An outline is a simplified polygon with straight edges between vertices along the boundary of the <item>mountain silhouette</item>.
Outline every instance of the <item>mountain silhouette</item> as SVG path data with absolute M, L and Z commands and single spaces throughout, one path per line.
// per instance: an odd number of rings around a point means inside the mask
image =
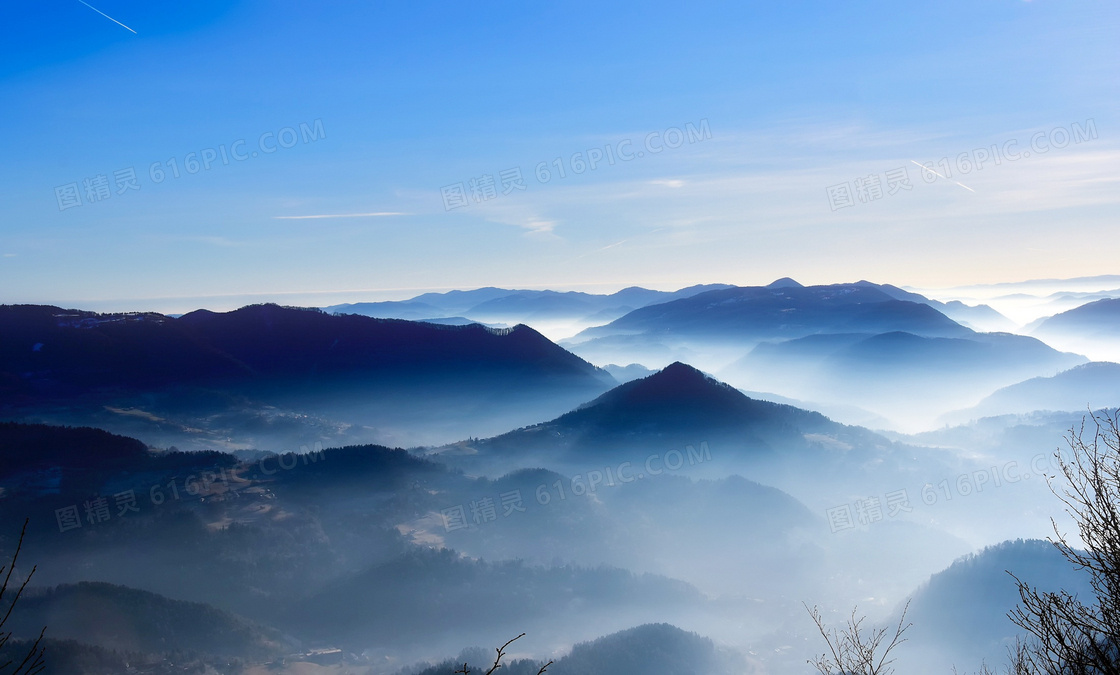
M 963 336 L 972 333 L 927 304 L 897 299 L 877 286 L 866 282 L 825 286 L 802 287 L 783 279 L 766 287 L 738 287 L 709 291 L 690 297 L 640 308 L 604 326 L 585 329 L 572 342 L 614 335 L 647 334 L 655 338 L 680 337 L 707 340 L 753 340 L 801 337 L 817 333 L 877 333 L 893 331 L 906 331 L 921 335 L 945 337 Z
M 987 416 L 1030 413 L 1036 411 L 1069 411 L 1083 413 L 1089 409 L 1114 408 L 1120 407 L 1120 364 L 1108 362 L 1091 362 L 1067 370 L 1050 377 L 1036 377 L 997 390 L 972 408 L 952 414 L 953 419 L 974 419 Z
M 774 289 L 781 288 L 803 288 L 804 286 L 793 279 L 788 277 L 783 277 L 772 282 L 765 287 Z
M 604 316 L 609 320 L 622 315 L 634 308 L 690 296 L 709 290 L 730 287 L 724 284 L 706 284 L 681 289 L 673 292 L 659 291 L 636 287 L 628 287 L 611 294 L 593 294 L 575 291 L 561 292 L 549 290 L 517 290 L 488 287 L 466 291 L 452 291 L 445 293 L 426 293 L 409 300 L 335 305 L 325 309 L 329 312 L 355 314 L 386 318 L 417 319 L 451 316 L 464 316 L 478 320 L 501 321 L 519 321 L 558 319 L 576 320 Z
M 847 471 L 858 471 L 864 462 L 876 461 L 884 468 L 894 466 L 892 442 L 863 428 L 841 425 L 816 412 L 752 398 L 684 363 L 675 363 L 652 375 L 623 384 L 553 420 L 489 438 L 444 446 L 433 451 L 445 461 L 469 471 L 489 471 L 498 467 L 548 465 L 576 467 L 599 461 L 645 461 L 649 456 L 679 451 L 689 466 L 701 466 L 714 456 L 729 471 L 738 472 L 765 483 L 789 478 L 789 472 L 817 472 L 833 467 Z
M 1083 337 L 1116 339 L 1120 332 L 1120 298 L 1106 298 L 1085 304 L 1073 309 L 1055 315 L 1041 322 L 1031 333 L 1045 339 L 1049 336 L 1067 334 L 1076 334 Z
M 779 414 L 785 421 L 796 420 L 803 425 L 819 428 L 830 423 L 822 415 L 782 405 L 751 399 L 729 385 L 721 382 L 684 363 L 676 362 L 652 375 L 618 386 L 583 406 L 554 420 L 556 425 L 571 428 L 595 429 L 599 433 L 625 428 L 628 434 L 641 429 L 675 429 L 686 428 L 692 431 L 760 422 Z
M 929 581 L 913 594 L 906 620 L 913 622 L 913 629 L 908 635 L 911 639 L 905 650 L 900 650 L 900 672 L 910 671 L 908 664 L 938 664 L 948 671 L 954 663 L 1003 662 L 1006 657 L 1006 647 L 1020 631 L 1006 616 L 1020 601 L 1016 583 L 1009 572 L 1026 582 L 1047 591 L 1063 589 L 1089 603 L 1093 596 L 1087 573 L 1074 568 L 1050 542 L 1019 539 L 987 547 L 979 552 L 959 559 L 946 569 L 932 576 Z
M 267 304 L 250 306 L 222 314 L 200 309 L 176 319 L 157 314 L 101 314 L 42 306 L 0 306 L 0 378 L 6 394 L 43 395 L 83 394 L 92 389 L 141 390 L 154 387 L 198 383 L 210 385 L 332 385 L 344 382 L 369 383 L 400 381 L 492 379 L 512 387 L 553 383 L 594 388 L 613 382 L 609 375 L 566 351 L 525 325 L 496 330 L 477 325 L 455 326 L 344 315 Z
M 718 375 L 742 387 L 826 403 L 855 405 L 896 420 L 909 417 L 923 424 L 976 396 L 1036 376 L 1048 376 L 1085 362 L 1085 357 L 1058 351 L 1032 337 L 1002 333 L 972 333 L 963 337 L 931 337 L 898 331 L 870 335 L 855 333 L 814 335 L 780 342 L 763 342 Z
M 206 604 L 176 600 L 145 591 L 101 582 L 83 582 L 30 591 L 21 597 L 16 622 L 5 627 L 18 635 L 34 637 L 42 626 L 48 624 L 52 638 L 76 640 L 119 651 L 155 654 L 174 652 L 257 659 L 263 659 L 280 655 L 293 648 L 279 632 Z
M 542 425 L 530 428 L 535 436 L 543 429 L 565 438 L 587 438 L 589 444 L 620 443 L 642 439 L 688 438 L 694 441 L 699 437 L 747 432 L 794 433 L 794 429 L 819 431 L 838 427 L 822 415 L 785 405 L 756 400 L 684 363 L 676 362 L 652 375 L 620 385 L 578 408 Z

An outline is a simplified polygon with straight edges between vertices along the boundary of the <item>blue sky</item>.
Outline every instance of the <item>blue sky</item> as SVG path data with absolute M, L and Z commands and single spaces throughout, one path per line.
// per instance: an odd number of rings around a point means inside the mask
M 1115 2 L 1013 1 L 914 3 L 487 3 L 194 2 L 177 4 L 103 0 L 88 3 L 137 32 L 131 32 L 76 0 L 43 0 L 13 8 L 0 30 L 0 104 L 7 131 L 0 140 L 0 302 L 46 302 L 98 308 L 180 311 L 200 306 L 222 309 L 262 299 L 309 305 L 406 297 L 428 290 L 492 285 L 609 291 L 633 284 L 668 289 L 701 282 L 764 283 L 787 274 L 809 284 L 867 279 L 903 285 L 944 286 L 1115 273 L 1120 245 L 1120 118 L 1120 7 Z M 501 182 L 502 172 L 520 168 L 522 189 Z

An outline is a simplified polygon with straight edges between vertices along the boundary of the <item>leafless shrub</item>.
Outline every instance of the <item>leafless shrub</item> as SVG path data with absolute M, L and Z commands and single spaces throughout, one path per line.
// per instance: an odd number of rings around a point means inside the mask
M 22 660 L 18 664 L 4 653 L 5 648 L 12 636 L 12 632 L 3 630 L 11 616 L 18 601 L 38 567 L 33 567 L 28 575 L 19 586 L 0 622 L 0 675 L 34 675 L 41 672 L 45 667 L 43 659 L 45 650 L 40 646 L 45 632 L 45 626 Z M 28 522 L 26 519 L 9 566 L 0 567 L 0 577 L 4 577 L 0 585 L 0 610 L 2 610 L 5 596 L 8 592 L 11 579 L 16 567 L 26 532 Z
M 816 606 L 806 608 L 829 648 L 829 652 L 808 661 L 822 675 L 890 675 L 895 671 L 890 665 L 895 661 L 889 655 L 907 639 L 902 636 L 912 624 L 904 622 L 909 604 L 908 601 L 893 631 L 889 628 L 868 629 L 864 627 L 865 617 L 857 618 L 855 608 L 844 627 L 830 630 L 826 628 L 822 614 Z
M 1087 437 L 1084 419 L 1079 429 L 1071 429 L 1066 439 L 1072 453 L 1067 457 L 1056 454 L 1062 487 L 1056 488 L 1050 476 L 1050 489 L 1064 505 L 1064 510 L 1076 521 L 1084 550 L 1074 548 L 1052 518 L 1055 537 L 1050 540 L 1064 557 L 1077 568 L 1088 572 L 1095 597 L 1086 601 L 1065 591 L 1043 592 L 1015 577 L 1021 598 L 1020 605 L 1008 614 L 1011 620 L 1029 633 L 1030 641 L 1020 645 L 1011 654 L 1013 673 L 1043 673 L 1047 675 L 1120 675 L 1120 428 L 1117 421 L 1120 412 L 1096 414 L 1089 412 L 1095 426 L 1091 438 Z
M 484 675 L 491 675 L 502 666 L 501 661 L 505 654 L 506 648 L 515 641 L 525 636 L 525 632 L 510 640 L 499 648 L 496 648 L 496 657 L 494 662 Z M 465 662 L 459 670 L 454 671 L 455 675 L 469 675 L 472 671 Z M 539 669 L 537 675 L 543 675 L 549 666 L 554 662 L 550 660 Z

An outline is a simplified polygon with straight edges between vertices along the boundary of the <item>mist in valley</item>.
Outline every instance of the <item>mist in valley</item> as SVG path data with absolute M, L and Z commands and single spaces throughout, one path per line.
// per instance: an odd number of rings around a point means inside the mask
M 1064 435 L 1115 395 L 1112 365 L 1058 352 L 1035 340 L 976 332 L 909 300 L 901 307 L 869 285 L 796 288 L 784 284 L 741 291 L 757 300 L 736 307 L 760 340 L 726 369 L 764 392 L 745 391 L 687 363 L 636 362 L 619 383 L 608 365 L 576 358 L 531 328 L 450 327 L 274 306 L 210 315 L 202 328 L 188 318 L 89 314 L 81 323 L 52 308 L 4 309 L 8 416 L 0 429 L 6 460 L 2 484 L 4 522 L 32 521 L 21 557 L 38 567 L 11 631 L 24 640 L 49 625 L 49 647 L 93 672 L 118 658 L 170 668 L 176 660 L 216 669 L 290 668 L 309 662 L 326 672 L 419 672 L 449 659 L 473 661 L 521 632 L 509 667 L 573 664 L 578 656 L 625 673 L 652 668 L 622 656 L 659 646 L 718 672 L 799 672 L 822 645 L 806 606 L 839 624 L 855 609 L 872 622 L 897 621 L 909 600 L 908 672 L 929 673 L 999 662 L 1018 630 L 1005 617 L 1017 599 L 1010 568 L 1042 583 L 1084 583 L 1042 539 L 1073 526 L 1050 489 Z M 857 362 L 845 349 L 872 339 L 813 324 L 772 328 L 751 314 L 770 303 L 808 313 L 805 302 L 843 329 L 870 322 L 900 348 L 864 350 Z M 174 364 L 203 363 L 185 375 L 165 374 L 111 355 L 139 344 Z M 809 397 L 839 405 L 863 402 L 881 424 L 848 425 L 804 402 Z M 241 369 L 259 349 L 237 339 L 265 331 L 270 365 Z M 96 360 L 112 364 L 111 387 L 79 386 Z M 904 434 L 914 405 L 925 419 L 954 420 Z M 717 302 L 731 287 L 669 302 Z M 849 290 L 872 293 L 849 318 Z M 961 603 L 968 603 L 969 629 L 961 640 Z M 712 363 L 734 339 L 713 341 Z M 959 356 L 974 348 L 988 350 L 977 362 Z M 362 344 L 377 344 L 375 360 L 361 356 Z M 707 342 L 689 335 L 690 349 L 702 353 Z M 848 363 L 824 375 L 837 353 Z M 392 443 L 424 435 L 431 443 Z
M 1117 55 L 1120 7 L 1101 1 L 865 5 L 814 3 L 329 3 L 204 0 L 187 4 L 71 0 L 8 4 L 0 48 L 0 314 L 0 675 L 908 675 L 1117 672 L 1120 625 L 1120 323 Z M 1109 667 L 1045 663 L 1056 647 L 1037 623 L 1059 611 L 1091 625 L 1065 654 L 1106 661 Z

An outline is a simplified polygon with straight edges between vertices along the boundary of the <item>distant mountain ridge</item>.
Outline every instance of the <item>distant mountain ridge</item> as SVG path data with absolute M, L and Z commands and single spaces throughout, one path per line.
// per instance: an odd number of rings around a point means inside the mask
M 1018 328 L 1016 324 L 993 308 L 983 304 L 972 306 L 966 304 L 958 300 L 943 302 L 908 291 L 889 284 L 873 285 L 899 300 L 906 300 L 926 304 L 936 309 L 950 318 L 975 330 L 982 331 L 1009 331 Z M 871 283 L 862 281 L 856 283 L 865 284 Z
M 1030 334 L 1058 347 L 1086 355 L 1094 360 L 1120 362 L 1120 297 L 1106 297 L 1092 301 L 1081 299 L 1067 299 L 1054 304 L 1076 305 L 1071 309 L 1037 321 L 1026 327 Z
M 969 419 L 1009 414 L 1025 414 L 1037 411 L 1066 411 L 1084 413 L 1089 409 L 1114 408 L 1120 407 L 1120 364 L 1108 362 L 1091 362 L 1083 364 L 1049 377 L 1036 377 L 997 390 L 972 408 L 946 415 L 946 419 L 962 422 Z
M 201 382 L 209 384 L 283 381 L 310 384 L 334 380 L 352 381 L 370 377 L 415 378 L 424 374 L 445 378 L 500 377 L 524 383 L 561 379 L 592 386 L 614 381 L 609 375 L 559 347 L 523 324 L 509 329 L 490 329 L 479 325 L 451 326 L 355 316 L 336 316 L 314 310 L 255 304 L 225 314 L 199 310 L 175 319 L 156 314 L 99 314 L 50 306 L 0 306 L 0 393 L 78 394 L 91 389 L 131 388 L 136 389 Z
M 832 333 L 905 331 L 927 336 L 952 337 L 968 335 L 971 331 L 953 321 L 926 303 L 895 297 L 906 292 L 892 288 L 892 293 L 868 282 L 806 287 L 783 282 L 777 286 L 757 287 L 736 287 L 708 291 L 688 297 L 637 309 L 605 326 L 587 329 L 574 338 L 574 342 L 612 335 L 651 333 L 661 336 L 751 340 L 801 337 L 817 333 Z
M 324 308 L 327 312 L 357 314 L 379 317 L 420 320 L 440 317 L 463 316 L 485 320 L 578 319 L 604 314 L 613 318 L 635 308 L 692 295 L 709 290 L 730 287 L 724 284 L 707 284 L 684 288 L 674 292 L 659 291 L 636 287 L 629 287 L 611 294 L 592 294 L 578 291 L 520 290 L 489 287 L 463 291 L 459 290 L 442 293 L 426 293 L 408 300 L 341 304 Z
M 638 287 L 629 287 L 612 294 L 593 294 L 575 291 L 529 290 L 504 289 L 491 287 L 442 293 L 426 293 L 407 300 L 340 304 L 323 308 L 330 313 L 350 313 L 376 317 L 421 320 L 456 316 L 488 321 L 574 319 L 610 321 L 637 309 L 693 297 L 702 293 L 721 290 L 760 288 L 772 290 L 801 289 L 807 288 L 788 276 L 761 287 L 742 287 L 725 284 L 700 284 L 672 292 L 656 291 Z M 988 330 L 1009 330 L 1015 327 L 1011 321 L 987 305 L 969 306 L 957 301 L 945 303 L 890 285 L 861 281 L 853 284 L 837 284 L 881 290 L 889 298 L 927 305 L 957 321 L 964 321 L 974 328 Z
M 735 384 L 800 398 L 818 397 L 822 401 L 860 406 L 893 419 L 928 410 L 930 420 L 976 396 L 1036 376 L 1054 374 L 1086 362 L 1083 356 L 1057 351 L 1036 338 L 1004 333 L 972 333 L 959 337 L 930 337 L 900 331 L 875 334 L 818 334 L 781 342 L 763 342 L 742 358 L 718 373 L 721 377 Z
M 1044 320 L 1033 330 L 1033 334 L 1043 337 L 1066 333 L 1074 333 L 1082 337 L 1120 339 L 1120 298 L 1106 298 L 1087 303 Z
M 142 439 L 153 445 L 200 449 L 286 448 L 293 438 L 346 443 L 413 445 L 446 442 L 469 435 L 492 434 L 561 413 L 617 384 L 607 372 L 570 353 L 525 324 L 496 330 L 479 325 L 446 325 L 350 315 L 331 315 L 322 311 L 265 304 L 219 313 L 200 309 L 176 319 L 157 314 L 103 314 L 45 306 L 0 306 L 0 410 L 11 418 L 78 426 L 94 426 Z

